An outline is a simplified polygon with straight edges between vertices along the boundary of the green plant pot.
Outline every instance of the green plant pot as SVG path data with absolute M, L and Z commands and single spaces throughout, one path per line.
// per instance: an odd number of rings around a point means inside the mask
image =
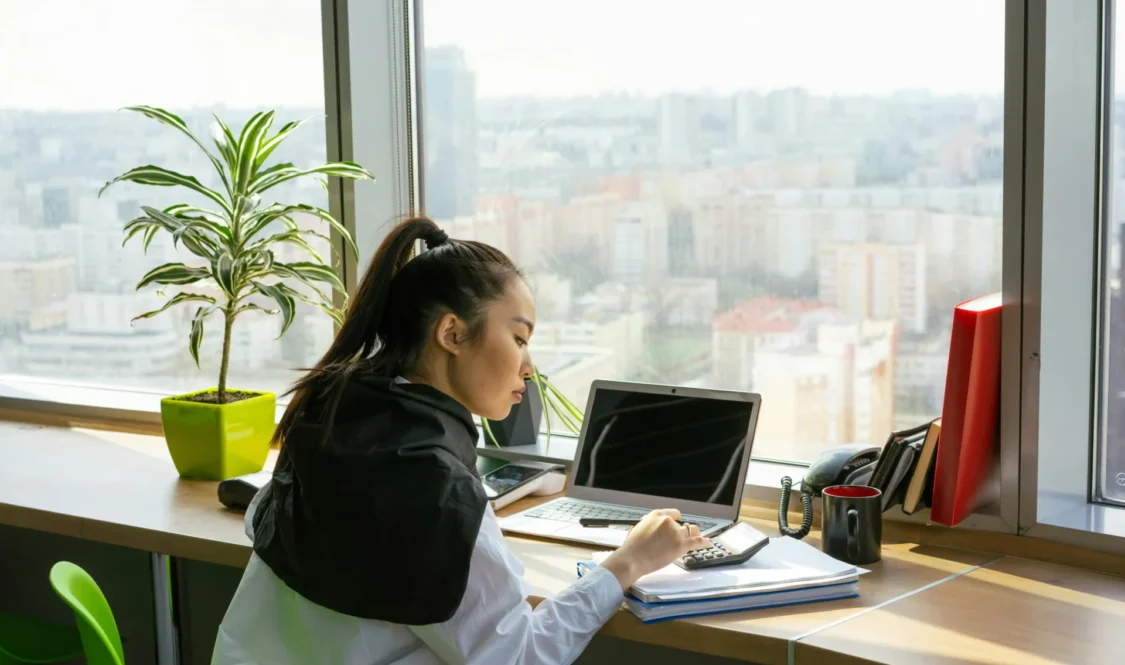
M 170 454 L 181 477 L 208 480 L 221 480 L 262 470 L 266 461 L 275 427 L 275 410 L 276 398 L 273 393 L 255 393 L 254 397 L 227 404 L 216 404 L 188 401 L 183 398 L 215 390 L 211 389 L 161 399 L 161 413 L 164 432 Z

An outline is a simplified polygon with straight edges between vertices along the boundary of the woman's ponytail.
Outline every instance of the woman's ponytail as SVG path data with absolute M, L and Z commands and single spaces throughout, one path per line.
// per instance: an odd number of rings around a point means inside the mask
M 345 318 L 331 345 L 316 366 L 297 382 L 289 392 L 292 398 L 274 434 L 274 443 L 282 443 L 313 399 L 331 393 L 334 386 L 341 386 L 350 374 L 378 352 L 379 332 L 383 325 L 393 277 L 413 258 L 416 243 L 423 240 L 430 249 L 447 241 L 445 233 L 432 221 L 419 216 L 396 225 L 380 244 L 350 301 Z M 329 412 L 333 411 L 340 394 L 336 394 Z

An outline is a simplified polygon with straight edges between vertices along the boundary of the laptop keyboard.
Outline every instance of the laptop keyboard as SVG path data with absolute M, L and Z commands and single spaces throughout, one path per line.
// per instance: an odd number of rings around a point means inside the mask
M 549 503 L 525 513 L 529 517 L 572 523 L 578 523 L 581 518 L 607 519 L 639 519 L 645 516 L 648 511 L 643 511 L 594 503 L 571 501 L 564 498 Z M 714 527 L 717 523 L 704 520 L 696 520 L 701 532 Z

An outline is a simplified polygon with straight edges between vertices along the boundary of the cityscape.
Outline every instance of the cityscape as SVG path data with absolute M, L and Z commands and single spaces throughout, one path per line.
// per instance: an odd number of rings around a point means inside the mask
M 799 88 L 720 94 L 606 95 L 561 99 L 528 98 L 476 99 L 474 73 L 461 49 L 449 46 L 427 50 L 425 61 L 426 211 L 454 237 L 478 239 L 501 248 L 526 269 L 535 291 L 539 320 L 531 347 L 537 366 L 581 406 L 595 378 L 757 391 L 764 396 L 754 448 L 757 457 L 810 460 L 826 446 L 856 441 L 881 443 L 894 428 L 910 427 L 940 415 L 953 307 L 960 302 L 1001 289 L 1003 96 L 940 96 L 914 90 L 882 96 L 821 96 Z
M 730 93 L 606 94 L 567 98 L 477 98 L 475 73 L 460 48 L 440 46 L 425 51 L 425 211 L 455 237 L 483 240 L 509 253 L 524 268 L 537 296 L 538 322 L 531 349 L 537 366 L 581 406 L 595 377 L 755 391 L 764 395 L 754 453 L 761 458 L 810 460 L 826 446 L 853 441 L 882 442 L 890 431 L 940 415 L 951 314 L 955 303 L 1000 289 L 1003 95 L 950 95 L 913 91 L 876 95 L 815 94 L 798 87 Z M 214 385 L 222 327 L 213 319 L 205 332 L 201 371 L 187 352 L 187 308 L 131 324 L 130 319 L 160 301 L 155 289 L 133 290 L 141 275 L 160 263 L 191 258 L 159 235 L 145 254 L 137 240 L 122 248 L 122 226 L 146 206 L 194 201 L 185 192 L 125 185 L 96 196 L 102 184 L 131 167 L 151 162 L 208 180 L 210 164 L 180 135 L 134 113 L 0 111 L 0 280 L 12 287 L 0 304 L 0 373 L 173 394 Z M 310 307 L 299 307 L 296 322 L 280 340 L 278 317 L 246 315 L 235 325 L 230 385 L 285 392 L 301 368 L 314 364 L 334 334 L 330 318 Z M 325 159 L 323 121 L 310 122 L 286 142 L 281 160 L 310 165 Z M 236 127 L 256 109 L 175 109 L 200 136 L 208 137 L 212 111 Z M 326 205 L 324 190 L 313 181 L 276 194 L 277 200 Z M 323 115 L 322 109 L 283 107 L 277 122 Z

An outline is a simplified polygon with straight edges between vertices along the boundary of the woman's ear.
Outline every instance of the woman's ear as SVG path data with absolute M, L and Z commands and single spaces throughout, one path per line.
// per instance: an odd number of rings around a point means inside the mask
M 458 316 L 452 313 L 446 313 L 439 320 L 435 329 L 437 345 L 454 355 L 458 355 L 463 347 L 465 338 L 465 326 Z

